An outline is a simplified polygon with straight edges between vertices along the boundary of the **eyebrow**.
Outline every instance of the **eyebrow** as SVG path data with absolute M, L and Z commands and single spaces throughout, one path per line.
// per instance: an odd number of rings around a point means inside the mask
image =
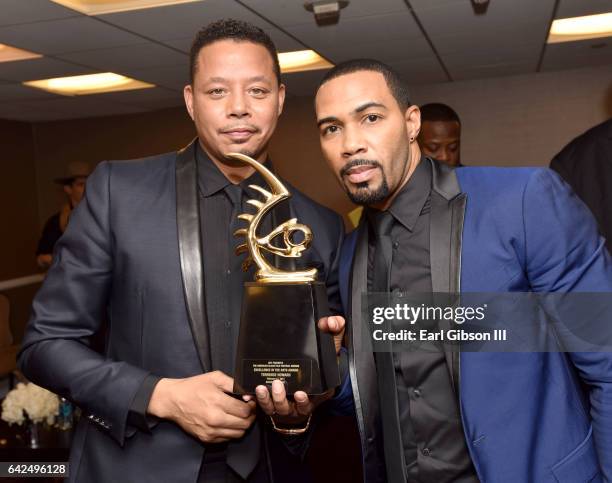
M 386 109 L 385 105 L 374 101 L 370 101 L 361 105 L 354 109 L 353 113 L 360 113 L 370 108 L 375 107 Z M 321 119 L 316 123 L 319 128 L 322 124 L 340 121 L 335 116 L 329 116 Z
M 248 78 L 247 81 L 252 82 L 269 82 L 269 78 L 268 80 L 265 76 L 253 76 L 255 77 Z M 208 80 L 211 82 L 216 82 L 221 83 L 228 82 L 228 79 L 221 77 L 212 77 Z
M 329 116 L 327 117 L 326 117 L 317 121 L 317 126 L 319 127 L 323 124 L 334 122 L 337 122 L 338 120 L 339 119 L 333 116 Z
M 385 109 L 386 109 L 386 106 L 380 103 L 372 101 L 371 101 L 361 105 L 354 110 L 354 113 L 360 113 L 372 107 L 379 107 Z

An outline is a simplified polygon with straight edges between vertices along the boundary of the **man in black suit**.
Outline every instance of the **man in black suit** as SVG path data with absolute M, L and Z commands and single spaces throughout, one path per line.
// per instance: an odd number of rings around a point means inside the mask
M 78 424 L 71 451 L 70 482 L 154 482 L 289 481 L 275 472 L 278 462 L 286 464 L 291 454 L 301 456 L 307 441 L 274 433 L 277 428 L 304 428 L 319 400 L 311 400 L 301 391 L 289 403 L 282 384 L 275 380 L 271 393 L 259 386 L 256 398 L 265 413 L 257 416 L 255 399 L 245 395 L 243 400 L 232 398 L 234 353 L 238 332 L 243 281 L 253 278 L 253 269 L 244 274 L 240 269 L 242 259 L 232 252 L 239 241 L 231 235 L 240 226 L 236 216 L 249 211 L 246 201 L 255 195 L 243 191 L 250 184 L 266 185 L 253 169 L 227 158 L 226 153 L 239 151 L 265 163 L 267 147 L 283 105 L 284 93 L 275 47 L 263 30 L 243 22 L 227 20 L 213 23 L 198 33 L 191 49 L 191 84 L 185 87 L 185 100 L 199 137 L 181 151 L 128 162 L 102 162 L 89 178 L 85 198 L 73 215 L 68 229 L 59 243 L 51 270 L 33 305 L 33 312 L 18 360 L 27 378 L 77 403 L 86 415 Z M 321 280 L 326 281 L 331 310 L 339 313 L 337 263 L 344 230 L 339 216 L 294 190 L 288 209 L 262 224 L 267 231 L 289 215 L 310 226 L 316 238 L 299 263 L 318 267 Z M 104 355 L 91 350 L 90 338 L 106 324 L 107 340 Z M 339 334 L 344 322 L 340 316 L 322 319 L 320 326 Z M 291 478 L 295 481 L 301 471 L 294 468 Z
M 601 233 L 607 240 L 606 244 L 608 251 L 612 252 L 612 118 L 590 129 L 573 140 L 556 155 L 551 162 L 550 167 L 559 173 L 591 210 L 597 220 Z

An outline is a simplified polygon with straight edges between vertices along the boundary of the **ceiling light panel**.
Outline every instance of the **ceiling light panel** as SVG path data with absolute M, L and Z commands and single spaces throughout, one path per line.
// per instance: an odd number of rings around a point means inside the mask
M 135 10 L 146 9 L 165 6 L 196 2 L 201 0 L 50 0 L 56 3 L 89 16 L 91 16 Z
M 38 80 L 23 82 L 23 85 L 66 96 L 74 96 L 105 93 L 138 89 L 142 89 L 155 87 L 155 85 L 130 78 L 110 72 L 103 73 Z

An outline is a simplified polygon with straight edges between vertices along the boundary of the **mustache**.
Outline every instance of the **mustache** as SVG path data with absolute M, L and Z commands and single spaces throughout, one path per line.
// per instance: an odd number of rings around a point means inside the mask
M 340 176 L 344 177 L 350 169 L 359 166 L 371 166 L 379 168 L 384 171 L 382 166 L 380 162 L 376 160 L 373 160 L 361 158 L 362 159 L 354 159 L 350 161 L 340 169 Z

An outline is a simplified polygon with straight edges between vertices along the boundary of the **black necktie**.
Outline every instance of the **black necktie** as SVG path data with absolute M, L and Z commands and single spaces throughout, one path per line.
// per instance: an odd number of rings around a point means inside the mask
M 226 461 L 227 465 L 241 477 L 246 480 L 256 467 L 260 459 L 261 445 L 261 435 L 258 421 L 256 421 L 240 440 L 231 440 L 228 444 Z M 240 185 L 230 184 L 224 188 L 227 195 L 233 205 L 232 216 L 234 217 L 243 212 L 242 207 L 242 189 Z M 235 239 L 242 243 L 244 240 L 240 238 Z M 244 222 L 240 222 L 240 227 L 245 226 Z M 230 226 L 234 224 L 232 219 Z
M 371 215 L 369 219 L 375 239 L 375 248 L 373 264 L 373 273 L 371 289 L 374 292 L 387 292 L 389 288 L 389 281 L 391 261 L 392 256 L 391 249 L 391 241 L 390 234 L 394 219 L 392 214 L 387 211 L 381 211 Z
M 224 189 L 233 206 L 239 210 L 241 209 L 242 189 L 240 185 L 234 184 L 229 184 Z
M 375 352 L 375 358 L 377 369 L 383 436 L 385 459 L 387 474 L 387 481 L 395 483 L 405 482 L 406 478 L 397 399 L 397 391 L 391 346 L 388 352 Z M 375 249 L 372 269 L 373 273 L 371 286 L 370 290 L 374 292 L 389 292 L 390 269 L 392 260 L 392 243 L 390 234 L 394 219 L 391 213 L 383 211 L 372 215 L 369 219 L 375 238 Z

